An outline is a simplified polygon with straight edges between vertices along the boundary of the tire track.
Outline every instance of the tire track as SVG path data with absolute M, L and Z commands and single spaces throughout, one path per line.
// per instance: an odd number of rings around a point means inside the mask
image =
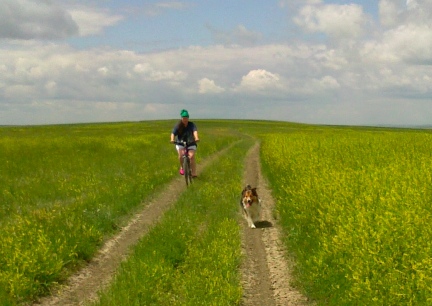
M 284 250 L 280 241 L 279 229 L 277 223 L 272 214 L 274 203 L 266 183 L 261 173 L 259 155 L 259 143 L 252 147 L 246 158 L 243 185 L 249 184 L 258 187 L 258 192 L 262 201 L 262 221 L 257 225 L 257 229 L 249 229 L 246 222 L 242 217 L 241 222 L 242 250 L 244 257 L 240 268 L 241 270 L 243 290 L 242 306 L 256 305 L 269 306 L 294 306 L 307 305 L 306 298 L 290 286 L 291 277 Z M 165 212 L 174 204 L 177 199 L 173 194 L 178 194 L 185 190 L 183 177 L 178 177 L 165 187 L 164 192 L 157 195 L 139 212 L 133 218 L 116 236 L 106 241 L 104 245 L 91 261 L 82 269 L 70 277 L 66 284 L 53 289 L 52 295 L 41 299 L 31 305 L 52 306 L 61 306 L 84 305 L 89 302 L 97 299 L 97 292 L 108 286 L 120 264 L 129 254 L 130 248 L 156 224 Z M 202 170 L 231 148 L 232 145 L 201 162 L 197 172 L 199 176 Z
M 305 297 L 291 285 L 292 279 L 290 267 L 287 260 L 286 252 L 280 240 L 280 229 L 273 215 L 274 202 L 269 189 L 261 171 L 259 151 L 260 147 L 257 142 L 249 152 L 246 158 L 243 185 L 249 184 L 253 187 L 257 187 L 257 191 L 262 201 L 262 211 L 261 217 L 262 221 L 258 223 L 256 229 L 249 229 L 246 221 L 242 218 L 241 226 L 242 244 L 244 259 L 241 266 L 242 276 L 242 283 L 244 292 L 241 304 L 243 306 L 255 305 L 270 306 L 293 306 L 308 305 L 307 298 Z
M 90 262 L 82 269 L 70 277 L 65 285 L 54 288 L 51 296 L 41 298 L 31 305 L 52 306 L 62 306 L 83 305 L 98 298 L 97 292 L 103 289 L 109 284 L 120 264 L 128 255 L 132 246 L 142 237 L 158 222 L 161 217 L 177 200 L 177 198 L 185 189 L 185 182 L 183 177 L 180 176 L 163 188 L 165 190 L 149 201 L 149 203 L 134 216 L 127 226 L 123 227 L 117 235 L 107 241 Z M 233 146 L 238 142 L 235 142 L 228 147 L 218 152 L 201 162 L 196 174 L 200 175 L 201 171 L 205 168 L 220 156 L 224 154 Z

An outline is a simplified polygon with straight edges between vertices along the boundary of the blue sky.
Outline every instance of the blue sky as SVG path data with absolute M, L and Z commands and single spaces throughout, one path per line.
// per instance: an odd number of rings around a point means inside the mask
M 321 0 L 163 1 L 58 0 L 1 0 L 0 8 L 0 125 L 52 124 L 63 123 L 129 121 L 178 118 L 180 109 L 187 108 L 192 118 L 263 119 L 323 124 L 372 125 L 405 125 L 432 124 L 432 0 L 327 1 Z

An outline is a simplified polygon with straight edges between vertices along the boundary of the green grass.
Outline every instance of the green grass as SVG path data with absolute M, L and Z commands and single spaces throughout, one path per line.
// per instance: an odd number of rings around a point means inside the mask
M 233 305 L 239 304 L 242 289 L 239 284 L 238 265 L 240 260 L 237 197 L 241 187 L 244 152 L 258 139 L 262 141 L 261 160 L 277 203 L 277 215 L 284 228 L 284 241 L 296 262 L 296 280 L 299 288 L 320 305 L 432 305 L 432 246 L 431 204 L 432 198 L 431 133 L 427 130 L 383 129 L 379 128 L 318 126 L 266 121 L 214 120 L 197 120 L 201 140 L 197 157 L 198 163 L 232 144 L 237 144 L 203 173 L 203 179 L 186 191 L 158 225 L 137 245 L 131 258 L 123 264 L 112 286 L 101 294 L 101 305 Z M 4 306 L 23 304 L 49 292 L 53 285 L 64 280 L 75 270 L 91 258 L 104 241 L 116 233 L 140 207 L 178 175 L 178 163 L 174 147 L 167 142 L 175 120 L 126 123 L 95 124 L 0 128 L 0 229 L 0 300 Z M 225 196 L 218 197 L 222 189 Z
M 210 168 L 206 169 L 199 180 L 189 188 L 180 198 L 173 209 L 169 211 L 150 233 L 144 237 L 135 248 L 133 254 L 124 262 L 111 287 L 101 294 L 101 300 L 94 305 L 225 305 L 238 305 L 241 297 L 241 289 L 239 282 L 238 268 L 241 256 L 240 245 L 240 232 L 238 224 L 238 196 L 241 185 L 244 164 L 237 162 L 243 159 L 251 143 L 244 141 L 230 149 L 228 154 L 219 158 Z
M 1 129 L 0 144 L 0 167 L 2 171 L 0 178 L 0 224 L 2 231 L 0 238 L 0 274 L 1 300 L 15 302 L 26 301 L 47 293 L 51 285 L 64 279 L 83 262 L 90 259 L 106 237 L 113 235 L 145 198 L 150 196 L 179 173 L 175 147 L 169 143 L 169 134 L 175 121 L 90 125 L 57 126 Z M 238 139 L 219 128 L 207 131 L 203 126 L 202 143 L 199 147 L 198 162 Z
M 262 159 L 277 201 L 277 207 L 285 232 L 286 241 L 297 262 L 297 275 L 299 284 L 309 296 L 315 298 L 319 305 L 430 305 L 432 301 L 432 243 L 432 216 L 431 211 L 432 187 L 432 136 L 429 132 L 340 130 L 327 129 L 318 133 L 302 132 L 285 135 L 268 135 L 263 142 Z

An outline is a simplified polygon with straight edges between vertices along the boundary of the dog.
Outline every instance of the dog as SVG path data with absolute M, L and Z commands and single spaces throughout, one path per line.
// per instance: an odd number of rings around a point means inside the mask
M 256 228 L 255 224 L 260 218 L 261 206 L 261 202 L 256 191 L 257 188 L 252 188 L 249 184 L 243 189 L 241 197 L 240 204 L 244 216 L 247 221 L 250 228 Z

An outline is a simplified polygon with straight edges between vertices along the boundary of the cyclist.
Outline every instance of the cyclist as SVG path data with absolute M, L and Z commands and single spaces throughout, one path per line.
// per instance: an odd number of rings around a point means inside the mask
M 174 127 L 171 133 L 171 143 L 175 143 L 175 137 L 179 141 L 185 141 L 189 144 L 188 149 L 191 166 L 192 177 L 197 177 L 196 170 L 195 154 L 197 149 L 197 143 L 199 140 L 197 128 L 195 124 L 189 120 L 189 114 L 187 110 L 183 109 L 180 113 L 181 119 Z M 180 164 L 179 174 L 184 175 L 184 171 L 182 167 L 182 156 L 184 153 L 185 148 L 180 145 L 176 145 L 177 150 Z

